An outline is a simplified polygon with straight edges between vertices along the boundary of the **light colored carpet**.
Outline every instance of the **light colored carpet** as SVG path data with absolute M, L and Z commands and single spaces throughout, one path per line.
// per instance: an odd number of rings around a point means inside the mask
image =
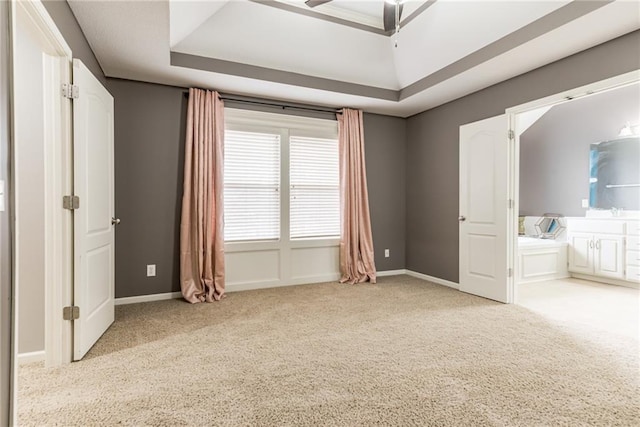
M 594 340 L 601 345 L 606 344 L 613 345 L 623 343 L 630 339 L 638 340 L 640 329 L 640 290 L 631 288 L 572 278 L 561 279 L 522 284 L 518 285 L 518 304 L 544 317 L 560 322 L 570 328 L 573 333 L 583 335 L 588 339 Z
M 298 425 L 428 425 L 521 426 L 640 425 L 638 342 L 631 340 L 615 352 L 573 335 L 523 307 L 499 304 L 406 276 L 380 278 L 379 283 L 352 286 L 333 283 L 234 293 L 219 303 L 192 305 L 176 300 L 116 307 L 116 322 L 83 361 L 49 371 L 36 364 L 23 366 L 19 375 L 19 425 Z

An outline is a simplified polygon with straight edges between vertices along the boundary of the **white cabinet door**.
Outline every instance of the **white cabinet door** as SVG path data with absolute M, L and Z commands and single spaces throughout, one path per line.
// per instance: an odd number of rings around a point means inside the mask
M 585 233 L 573 233 L 569 235 L 569 271 L 572 272 L 586 274 L 594 274 L 593 256 L 594 246 L 593 235 Z
M 114 231 L 112 223 L 114 212 L 114 105 L 112 96 L 79 60 L 74 59 L 73 66 L 74 84 L 80 87 L 79 98 L 74 100 L 74 192 L 80 199 L 79 208 L 74 211 L 74 304 L 80 308 L 80 317 L 74 323 L 74 360 L 80 360 L 114 321 Z
M 595 249 L 594 271 L 596 275 L 606 277 L 624 279 L 624 236 L 600 235 L 594 235 L 595 245 Z
M 469 293 L 502 302 L 509 302 L 509 278 L 507 274 L 507 227 L 508 133 L 507 117 L 503 115 L 460 127 L 460 235 L 459 270 L 460 290 Z

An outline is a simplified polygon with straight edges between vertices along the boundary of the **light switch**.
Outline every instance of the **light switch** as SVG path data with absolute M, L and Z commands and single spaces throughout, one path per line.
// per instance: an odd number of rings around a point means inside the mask
M 582 208 L 589 208 L 589 199 L 582 199 Z
M 385 257 L 385 258 L 389 258 L 390 254 L 390 250 L 389 249 L 385 249 L 384 253 Z

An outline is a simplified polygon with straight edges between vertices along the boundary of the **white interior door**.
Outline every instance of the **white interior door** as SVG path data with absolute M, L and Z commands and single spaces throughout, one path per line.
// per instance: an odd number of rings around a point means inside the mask
M 460 127 L 460 203 L 459 230 L 459 270 L 460 290 L 469 293 L 502 302 L 509 302 L 509 283 L 507 250 L 508 204 L 507 194 L 509 159 L 508 121 L 506 114 L 466 125 Z
M 113 98 L 81 61 L 74 59 L 73 64 L 74 85 L 79 88 L 79 98 L 74 100 L 74 194 L 79 197 L 79 208 L 74 211 L 74 305 L 80 308 L 79 318 L 74 322 L 74 360 L 80 360 L 114 321 L 114 228 L 112 221 L 114 214 L 114 127 Z

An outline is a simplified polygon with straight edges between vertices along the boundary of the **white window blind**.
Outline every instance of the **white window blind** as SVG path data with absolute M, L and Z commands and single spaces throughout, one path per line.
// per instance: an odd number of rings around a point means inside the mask
M 224 189 L 225 241 L 268 240 L 280 239 L 280 135 L 274 134 L 225 130 Z
M 340 234 L 340 205 L 339 180 L 338 141 L 333 139 L 326 139 L 290 136 L 290 238 L 336 237 Z

